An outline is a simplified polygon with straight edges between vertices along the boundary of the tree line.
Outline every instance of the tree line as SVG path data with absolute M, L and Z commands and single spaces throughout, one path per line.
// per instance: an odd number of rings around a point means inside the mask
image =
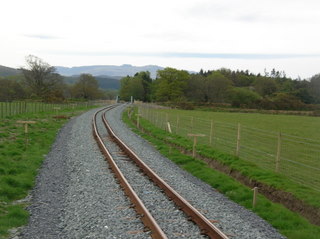
M 132 77 L 128 76 L 121 79 L 120 90 L 120 98 L 127 101 L 133 96 L 136 100 L 146 101 L 163 102 L 185 105 L 196 104 L 210 104 L 231 105 L 235 107 L 290 110 L 314 109 L 316 104 L 320 104 L 320 74 L 313 76 L 310 80 L 292 79 L 286 76 L 285 72 L 277 71 L 274 69 L 270 72 L 264 72 L 264 75 L 251 73 L 248 71 L 234 71 L 224 68 L 216 70 L 202 71 L 191 74 L 184 70 L 179 70 L 172 68 L 166 68 L 157 72 L 157 76 L 155 80 L 151 80 L 149 72 L 140 72 Z
M 56 73 L 56 69 L 38 57 L 30 55 L 31 56 L 26 57 L 26 67 L 21 68 L 20 70 L 22 74 L 14 76 L 4 77 L 0 78 L 0 101 L 9 101 L 30 99 L 47 102 L 61 102 L 72 99 L 76 100 L 113 99 L 115 98 L 116 93 L 99 89 L 98 82 L 91 74 L 81 74 L 76 83 L 71 85 L 64 82 L 64 77 Z

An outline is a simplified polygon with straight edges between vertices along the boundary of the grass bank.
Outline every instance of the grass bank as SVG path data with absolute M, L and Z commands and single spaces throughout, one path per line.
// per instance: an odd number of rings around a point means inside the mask
M 0 238 L 7 238 L 9 234 L 8 229 L 21 226 L 27 223 L 29 214 L 25 209 L 28 202 L 23 199 L 28 195 L 29 191 L 33 188 L 38 170 L 56 137 L 58 131 L 66 122 L 69 118 L 88 110 L 88 108 L 84 107 L 76 110 L 69 109 L 61 110 L 58 115 L 53 112 L 48 112 L 21 114 L 3 118 L 0 123 Z M 28 134 L 25 134 L 24 125 L 16 122 L 23 120 L 33 121 L 37 122 L 28 126 Z
M 131 114 L 133 118 L 130 120 L 125 112 L 123 116 L 124 121 L 136 132 L 141 135 L 150 142 L 155 145 L 160 152 L 182 168 L 199 178 L 230 198 L 232 200 L 253 211 L 270 223 L 273 226 L 279 230 L 279 232 L 291 239 L 314 239 L 319 238 L 320 232 L 320 227 L 312 224 L 297 213 L 291 211 L 282 205 L 271 201 L 261 194 L 258 195 L 258 202 L 255 208 L 252 208 L 252 189 L 242 184 L 225 174 L 212 169 L 204 162 L 182 153 L 180 149 L 171 146 L 174 144 L 183 147 L 188 150 L 192 150 L 192 143 L 188 140 L 178 135 L 169 134 L 165 131 L 155 127 L 144 119 L 140 119 L 140 125 L 148 134 L 142 132 L 136 128 L 135 122 L 135 114 Z M 214 159 L 232 167 L 234 170 L 238 170 L 249 177 L 265 180 L 274 186 L 286 187 L 291 183 L 284 178 L 276 176 L 272 173 L 263 171 L 251 163 L 243 161 L 238 158 L 212 150 L 206 151 L 208 147 L 198 148 L 198 150 Z M 292 186 L 292 190 L 303 195 L 309 189 Z M 314 204 L 319 204 L 318 197 L 314 198 L 310 195 L 309 201 Z

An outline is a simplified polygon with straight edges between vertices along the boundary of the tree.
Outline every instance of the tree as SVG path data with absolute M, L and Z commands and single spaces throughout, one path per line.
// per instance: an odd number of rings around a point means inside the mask
M 110 100 L 115 100 L 119 93 L 117 90 L 108 89 L 110 90 L 105 90 L 103 93 L 103 99 Z
M 150 102 L 151 100 L 151 88 L 152 80 L 150 76 L 150 72 L 148 71 L 141 71 L 143 72 L 136 73 L 134 77 L 141 80 L 142 88 L 143 86 L 143 91 L 142 95 L 141 100 L 145 102 Z
M 206 83 L 204 74 L 203 73 L 201 74 L 192 74 L 189 79 L 187 88 L 186 92 L 186 96 L 188 99 L 189 100 L 197 102 L 208 102 L 208 98 L 207 91 Z
M 166 68 L 162 70 L 159 70 L 157 74 L 157 78 L 155 82 L 155 96 L 156 100 L 163 102 L 168 101 L 176 102 L 183 101 L 185 98 L 185 92 L 187 87 L 187 83 L 190 77 L 189 73 L 187 71 L 174 69 L 175 68 Z
M 254 84 L 254 87 L 257 93 L 261 94 L 259 95 L 266 97 L 264 96 L 270 95 L 276 92 L 277 91 L 277 87 L 276 82 L 272 79 L 265 77 L 260 77 L 262 78 L 257 78 L 257 79 Z
M 26 57 L 27 68 L 21 68 L 22 72 L 24 76 L 24 82 L 31 92 L 31 94 L 38 98 L 45 100 L 53 96 L 60 95 L 60 96 L 64 95 L 60 92 L 62 88 L 63 82 L 62 78 L 59 74 L 55 73 L 55 68 L 51 66 L 38 57 L 31 55 Z
M 248 107 L 261 98 L 261 96 L 255 92 L 252 91 L 246 88 L 232 88 L 230 91 L 229 96 L 232 106 L 239 107 L 242 105 L 244 105 Z
M 132 94 L 131 95 L 130 88 L 130 81 L 131 77 L 129 76 L 125 77 L 123 77 L 120 81 L 120 86 L 119 95 L 121 100 L 129 101 Z
M 77 98 L 82 98 L 87 100 L 91 100 L 100 98 L 102 96 L 102 92 L 99 89 L 98 85 L 98 81 L 90 74 L 81 74 L 79 79 L 77 83 L 73 86 L 73 96 Z
M 211 102 L 219 103 L 223 103 L 227 100 L 228 92 L 228 91 L 232 85 L 232 82 L 221 73 L 219 72 L 214 72 L 212 73 L 206 77 L 205 82 L 206 93 L 208 98 L 208 101 Z
M 314 100 L 314 102 L 312 103 L 320 104 L 320 74 L 316 74 L 318 75 L 315 75 L 311 78 L 309 86 L 309 89 L 308 89 L 311 96 Z
M 150 76 L 150 72 L 146 71 L 146 72 L 142 71 L 137 73 L 132 77 L 128 76 L 121 79 L 120 84 L 120 97 L 122 100 L 129 101 L 132 95 L 135 100 L 140 100 L 146 102 L 151 100 L 151 90 L 152 80 Z
M 0 86 L 1 84 L 0 91 L 0 101 L 10 101 L 19 99 L 23 99 L 26 95 L 26 94 L 24 90 L 19 82 L 15 80 L 5 79 L 0 78 Z

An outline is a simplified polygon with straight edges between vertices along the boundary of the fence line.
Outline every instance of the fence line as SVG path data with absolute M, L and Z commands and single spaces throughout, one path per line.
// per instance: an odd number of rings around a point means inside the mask
M 57 112 L 61 110 L 70 109 L 76 109 L 81 107 L 85 107 L 86 108 L 93 105 L 100 105 L 111 104 L 112 102 L 113 101 L 109 101 L 103 100 L 105 101 L 97 101 L 79 102 L 71 103 L 55 104 L 39 102 L 29 102 L 25 101 L 13 102 L 0 102 L 0 119 L 10 116 L 26 113 L 36 113 L 50 111 L 55 111 Z
M 237 124 L 227 123 L 190 116 L 177 115 L 173 113 L 164 112 L 152 106 L 139 104 L 139 111 L 141 116 L 156 126 L 165 130 L 167 129 L 167 122 L 169 122 L 172 130 L 175 134 L 183 136 L 187 138 L 190 133 L 204 134 L 206 136 L 198 138 L 198 143 L 203 144 L 218 150 L 224 152 L 238 156 L 243 159 L 254 163 L 258 166 L 264 169 L 273 171 L 286 176 L 295 182 L 314 189 L 320 192 L 320 142 L 314 139 L 304 138 L 300 137 L 273 131 L 269 131 Z

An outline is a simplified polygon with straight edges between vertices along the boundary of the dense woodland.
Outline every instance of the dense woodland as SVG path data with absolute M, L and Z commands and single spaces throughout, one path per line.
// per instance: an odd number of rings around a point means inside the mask
M 36 56 L 31 56 L 31 55 L 26 58 L 26 67 L 12 72 L 12 70 L 7 69 L 7 76 L 0 77 L 0 101 L 33 100 L 47 102 L 63 102 L 73 100 L 84 100 L 107 99 L 115 99 L 118 91 L 114 89 L 106 90 L 99 89 L 98 80 L 90 74 L 82 74 L 78 77 L 68 78 L 62 76 L 57 73 L 55 68 Z
M 166 68 L 158 71 L 157 78 L 153 81 L 148 72 L 141 72 L 132 77 L 128 76 L 121 79 L 120 86 L 120 99 L 128 101 L 131 95 L 137 100 L 169 103 L 173 103 L 188 108 L 194 105 L 214 105 L 239 107 L 263 109 L 288 110 L 311 110 L 318 109 L 320 102 L 320 74 L 315 75 L 309 80 L 294 79 L 288 78 L 284 72 L 277 71 L 273 69 L 271 72 L 265 72 L 264 75 L 251 73 L 248 71 L 232 71 L 228 69 L 222 69 L 210 71 L 201 71 L 195 74 L 191 74 L 186 71 L 170 68 Z

